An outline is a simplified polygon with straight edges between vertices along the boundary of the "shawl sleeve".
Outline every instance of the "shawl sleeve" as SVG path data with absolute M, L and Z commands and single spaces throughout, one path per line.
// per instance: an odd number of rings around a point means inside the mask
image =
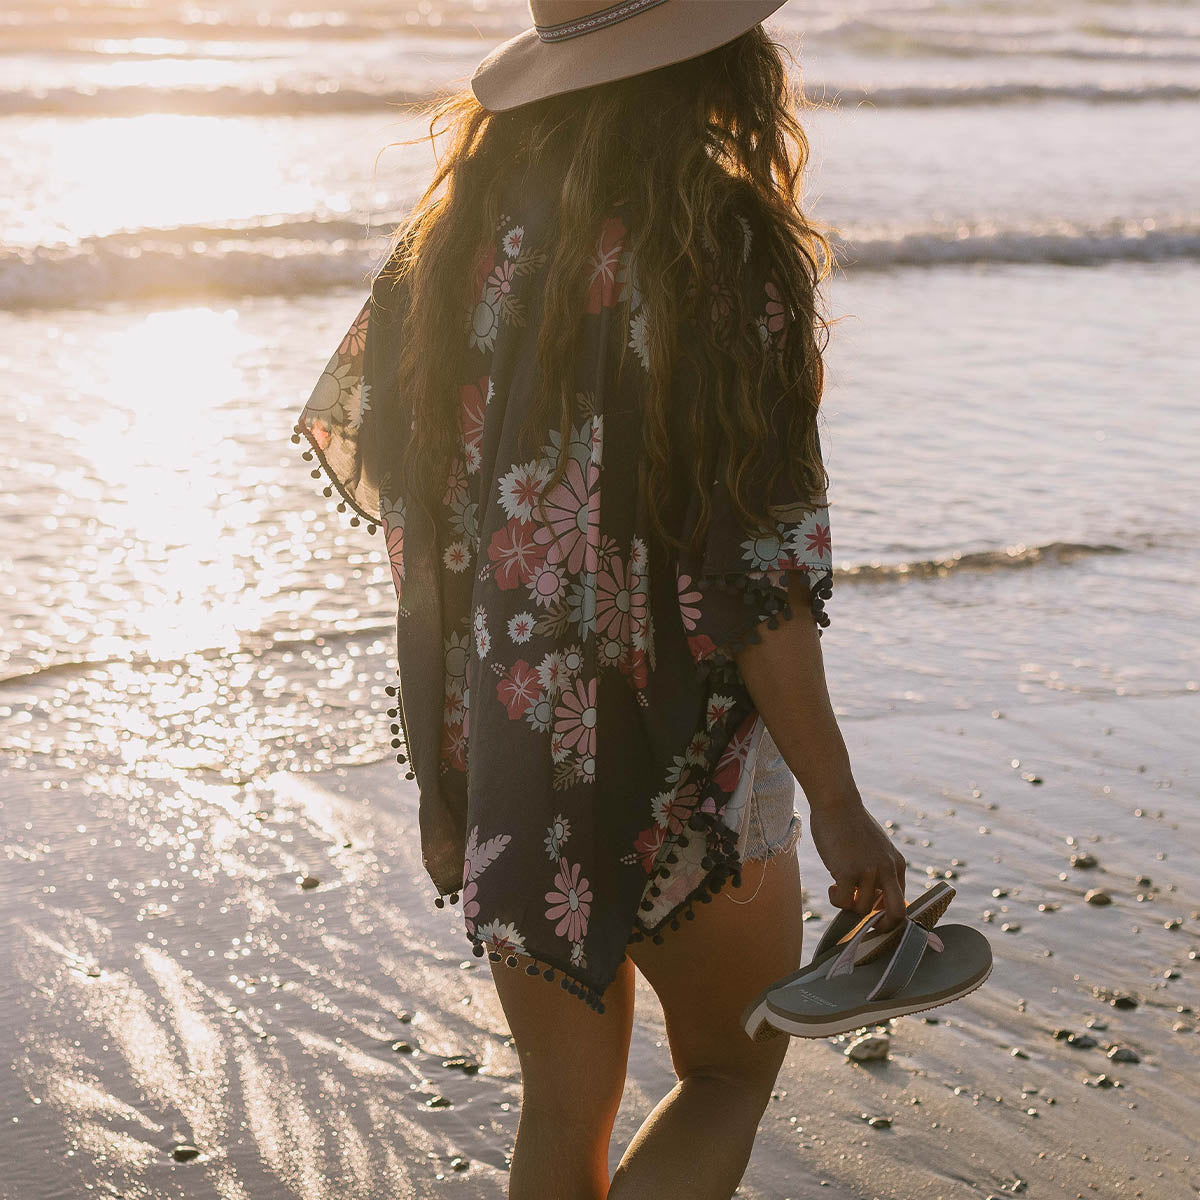
M 319 461 L 312 471 L 314 479 L 327 475 L 325 495 L 339 494 L 338 510 L 352 510 L 351 525 L 366 519 L 373 533 L 375 524 L 389 525 L 399 501 L 389 498 L 388 464 L 396 462 L 403 445 L 395 372 L 400 345 L 400 287 L 392 276 L 382 272 L 372 281 L 371 291 L 319 377 L 294 427 L 293 442 L 306 441 L 305 458 Z
M 796 416 L 777 369 L 777 350 L 790 321 L 773 276 L 773 266 L 755 242 L 750 222 L 739 218 L 745 241 L 742 269 L 734 286 L 740 288 L 746 319 L 754 322 L 765 357 L 762 386 L 771 391 L 766 408 L 772 415 L 772 434 L 760 477 L 767 480 L 776 466 L 780 468 L 770 495 L 762 498 L 774 523 L 765 529 L 750 528 L 740 521 L 724 482 L 724 460 L 709 493 L 711 521 L 700 549 L 679 555 L 677 571 L 681 612 L 693 660 L 704 670 L 728 663 L 744 645 L 761 640 L 756 628 L 765 621 L 772 628 L 794 615 L 788 600 L 788 586 L 793 576 L 802 576 L 808 584 L 811 611 L 819 631 L 830 622 L 823 605 L 832 593 L 833 570 L 827 497 L 808 498 L 796 488 L 787 469 L 790 423 Z M 694 530 L 699 507 L 694 495 L 689 502 L 685 531 Z

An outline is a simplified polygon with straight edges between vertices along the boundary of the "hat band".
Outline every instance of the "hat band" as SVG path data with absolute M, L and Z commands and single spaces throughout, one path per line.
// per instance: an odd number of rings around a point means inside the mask
M 533 25 L 542 42 L 554 42 L 569 39 L 616 23 L 665 2 L 665 0 L 619 0 L 619 2 L 592 14 L 551 25 Z

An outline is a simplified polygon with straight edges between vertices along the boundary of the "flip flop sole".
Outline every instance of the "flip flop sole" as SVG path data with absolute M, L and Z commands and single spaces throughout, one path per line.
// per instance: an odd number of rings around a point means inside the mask
M 887 968 L 887 962 L 864 967 L 860 962 L 850 974 L 831 979 L 800 980 L 795 986 L 776 989 L 767 1002 L 768 1020 L 782 1032 L 798 1037 L 825 1038 L 848 1032 L 895 1017 L 944 1006 L 976 990 L 989 976 L 994 965 L 990 945 L 982 933 L 969 926 L 953 924 L 937 927 L 944 948 L 942 952 L 927 951 L 908 985 L 896 996 L 871 1002 L 864 999 Z
M 785 1031 L 777 1028 L 767 1020 L 767 997 L 772 991 L 803 978 L 831 958 L 854 935 L 852 931 L 820 957 L 764 988 L 744 1009 L 741 1020 L 742 1027 L 754 1041 L 764 1042 L 783 1035 Z M 908 904 L 906 914 L 925 929 L 932 929 L 947 909 L 955 894 L 955 888 L 940 880 Z M 874 960 L 894 945 L 904 925 L 899 923 L 894 929 L 870 935 L 865 939 L 857 961 L 860 964 Z M 867 921 L 868 914 L 863 916 L 862 921 Z

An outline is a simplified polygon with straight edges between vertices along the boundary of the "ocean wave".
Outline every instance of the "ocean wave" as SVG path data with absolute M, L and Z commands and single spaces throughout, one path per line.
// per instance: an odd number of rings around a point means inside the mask
M 1054 541 L 1039 545 L 1020 545 L 969 552 L 961 552 L 942 558 L 915 559 L 893 563 L 850 564 L 835 569 L 835 585 L 844 582 L 893 582 L 901 579 L 942 577 L 964 571 L 985 571 L 1010 568 L 1027 568 L 1044 564 L 1066 564 L 1080 558 L 1098 555 L 1130 553 L 1135 547 L 1104 543 Z
M 373 219 L 369 236 L 365 222 L 341 217 L 268 218 L 238 223 L 121 231 L 68 245 L 0 248 L 0 307 L 11 309 L 71 307 L 99 302 L 170 297 L 310 294 L 344 286 L 365 286 L 384 253 L 400 212 Z M 1200 218 L 1119 222 L 1093 226 L 1063 224 L 1006 230 L 980 225 L 880 233 L 842 230 L 832 238 L 839 265 L 849 271 L 980 263 L 1075 265 L 1200 259 Z
M 280 86 L 154 86 L 133 84 L 89 89 L 67 87 L 0 91 L 0 115 L 43 115 L 101 117 L 161 114 L 235 116 L 267 116 L 364 113 L 389 108 L 409 108 L 432 100 L 454 85 L 449 81 L 445 88 L 419 87 L 379 90 L 319 82 L 310 87 Z M 1160 101 L 1194 101 L 1200 98 L 1200 84 L 1185 82 L 1123 84 L 1011 82 L 971 84 L 866 86 L 829 82 L 804 86 L 805 99 L 814 107 L 836 109 L 862 105 L 884 108 L 958 107 L 1020 102 L 1069 101 L 1100 103 Z

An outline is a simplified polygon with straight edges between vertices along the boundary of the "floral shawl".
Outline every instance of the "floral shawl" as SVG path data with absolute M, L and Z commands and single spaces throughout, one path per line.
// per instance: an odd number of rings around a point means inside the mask
M 503 214 L 474 274 L 473 302 L 463 313 L 459 447 L 433 514 L 407 496 L 396 468 L 412 421 L 395 370 L 402 339 L 396 276 L 381 272 L 302 410 L 295 432 L 355 525 L 381 526 L 397 594 L 397 675 L 392 744 L 418 786 L 422 860 L 439 893 L 434 904 L 459 901 L 473 952 L 554 980 L 598 1010 L 630 943 L 651 936 L 657 943 L 728 881 L 740 886 L 736 799 L 762 724 L 732 656 L 746 643 L 759 640 L 755 626 L 789 617 L 787 578 L 805 573 L 819 627 L 833 582 L 827 505 L 806 510 L 784 483 L 774 497 L 775 531 L 749 531 L 739 526 L 722 485 L 714 483 L 712 523 L 702 552 L 685 557 L 659 550 L 637 496 L 641 401 L 647 376 L 642 294 L 629 247 L 633 214 L 616 206 L 597 232 L 580 319 L 583 333 L 566 475 L 546 496 L 546 520 L 536 506 L 559 455 L 559 431 L 547 427 L 535 458 L 518 453 L 517 435 L 529 407 L 544 274 L 556 235 L 555 188 L 530 186 L 508 188 Z M 784 328 L 785 312 L 749 218 L 738 218 L 744 294 L 768 355 Z M 696 517 L 694 496 L 677 516 L 681 531 Z

